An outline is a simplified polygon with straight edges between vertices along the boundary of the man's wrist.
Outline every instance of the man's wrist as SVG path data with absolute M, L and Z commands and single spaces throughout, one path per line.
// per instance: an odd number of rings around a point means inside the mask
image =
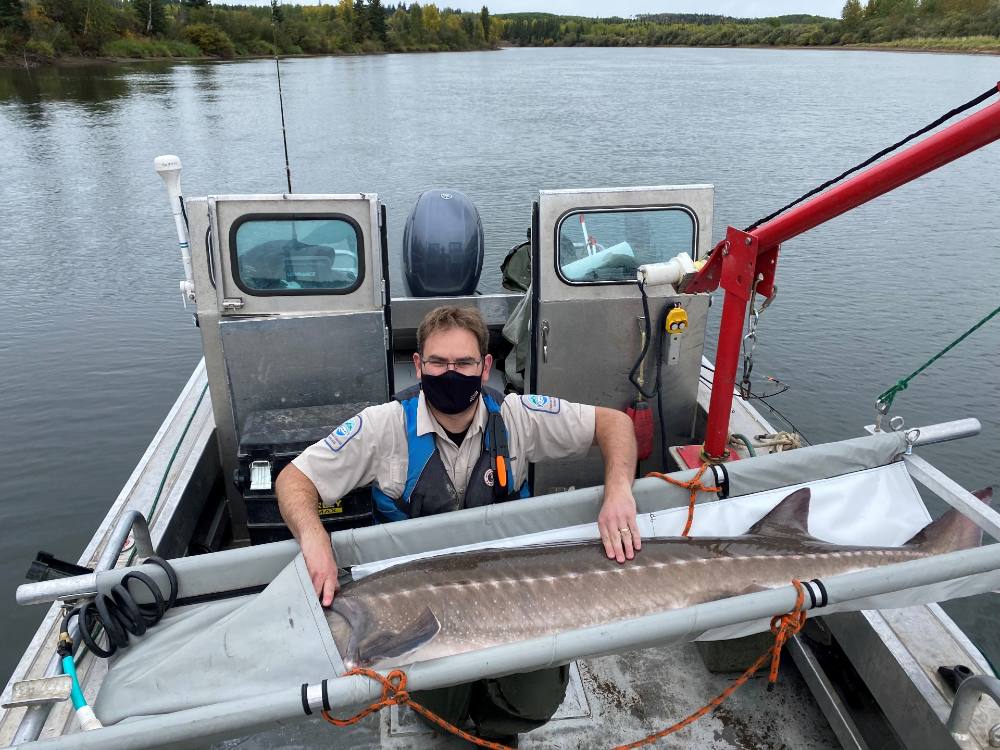
M 324 552 L 329 551 L 332 555 L 332 547 L 330 538 L 323 527 L 320 525 L 317 527 L 311 527 L 307 530 L 303 530 L 299 542 L 303 553 L 308 554 L 316 552 Z
M 631 478 L 617 477 L 611 477 L 606 480 L 605 487 L 605 495 L 607 495 L 608 491 L 617 492 L 626 490 L 630 491 L 632 486 L 632 482 Z

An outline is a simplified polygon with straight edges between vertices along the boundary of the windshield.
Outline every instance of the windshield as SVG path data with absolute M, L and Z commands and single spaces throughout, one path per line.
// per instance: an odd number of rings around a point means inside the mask
M 278 293 L 305 290 L 347 294 L 360 284 L 359 240 L 358 231 L 352 222 L 339 218 L 304 218 L 290 217 L 245 218 L 234 227 L 236 272 L 240 286 L 249 292 Z
M 695 240 L 695 223 L 691 212 L 680 208 L 662 208 L 658 209 L 622 209 L 583 211 L 570 213 L 560 222 L 558 232 L 558 262 L 560 274 L 569 282 L 581 283 L 635 281 L 637 268 L 641 265 L 666 261 L 684 251 L 694 256 Z

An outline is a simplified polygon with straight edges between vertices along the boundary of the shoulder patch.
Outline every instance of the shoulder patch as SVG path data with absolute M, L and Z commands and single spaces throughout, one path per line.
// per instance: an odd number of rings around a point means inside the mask
M 334 430 L 324 441 L 329 448 L 334 452 L 338 452 L 354 437 L 361 432 L 363 421 L 361 415 L 356 415 L 343 423 Z
M 528 410 L 554 414 L 558 414 L 561 407 L 561 403 L 559 398 L 541 395 L 522 395 L 520 398 L 523 406 Z

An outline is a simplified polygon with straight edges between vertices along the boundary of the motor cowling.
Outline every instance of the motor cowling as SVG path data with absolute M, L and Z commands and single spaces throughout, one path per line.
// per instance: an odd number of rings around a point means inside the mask
M 481 273 L 484 255 L 484 237 L 480 216 L 474 204 L 461 192 L 444 189 L 422 191 L 407 219 L 403 237 L 403 257 L 405 278 L 411 295 L 417 297 L 450 296 L 471 295 L 476 289 Z

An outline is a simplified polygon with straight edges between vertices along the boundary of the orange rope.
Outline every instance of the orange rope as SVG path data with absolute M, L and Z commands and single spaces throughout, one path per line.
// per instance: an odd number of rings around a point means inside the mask
M 694 477 L 688 482 L 679 481 L 666 474 L 655 472 L 648 473 L 645 477 L 656 477 L 676 486 L 690 490 L 690 494 L 687 519 L 681 536 L 688 537 L 693 523 L 696 498 L 699 491 L 708 492 L 718 492 L 720 488 L 702 484 L 701 479 L 710 465 L 706 463 L 702 465 Z
M 413 701 L 406 689 L 407 675 L 401 670 L 391 670 L 387 676 L 367 668 L 354 668 L 342 676 L 362 675 L 380 683 L 383 687 L 380 699 L 352 717 L 341 719 L 331 716 L 326 710 L 322 711 L 323 718 L 332 725 L 340 727 L 349 726 L 386 707 L 394 705 L 406 705 L 443 729 L 475 745 L 492 750 L 513 750 L 509 746 L 483 739 L 475 736 L 446 721 L 422 705 Z
M 747 681 L 770 659 L 771 663 L 768 681 L 769 692 L 777 680 L 781 651 L 788 638 L 800 631 L 806 621 L 807 613 L 802 609 L 805 592 L 800 581 L 792 580 L 797 592 L 795 607 L 792 612 L 771 618 L 771 631 L 775 636 L 775 643 L 766 651 L 729 686 L 708 703 L 683 719 L 668 727 L 637 741 L 628 744 L 617 746 L 612 750 L 635 750 L 655 742 L 688 726 L 709 713 L 719 706 Z
M 719 706 L 747 681 L 770 659 L 771 663 L 768 680 L 768 691 L 772 689 L 778 677 L 781 652 L 787 640 L 801 630 L 807 618 L 807 612 L 803 610 L 805 591 L 800 581 L 792 580 L 797 593 L 794 609 L 789 613 L 771 618 L 770 628 L 775 637 L 774 644 L 766 651 L 729 686 L 711 701 L 685 718 L 666 728 L 635 742 L 617 746 L 612 750 L 633 750 L 653 743 L 688 726 L 709 713 Z M 351 725 L 386 707 L 394 705 L 407 705 L 444 730 L 478 746 L 492 750 L 513 750 L 509 746 L 476 737 L 443 719 L 425 707 L 413 701 L 406 690 L 407 676 L 402 670 L 393 670 L 385 675 L 370 669 L 354 668 L 343 676 L 363 675 L 382 684 L 382 693 L 380 699 L 354 716 L 344 719 L 334 717 L 324 710 L 321 715 L 329 723 L 339 727 Z

